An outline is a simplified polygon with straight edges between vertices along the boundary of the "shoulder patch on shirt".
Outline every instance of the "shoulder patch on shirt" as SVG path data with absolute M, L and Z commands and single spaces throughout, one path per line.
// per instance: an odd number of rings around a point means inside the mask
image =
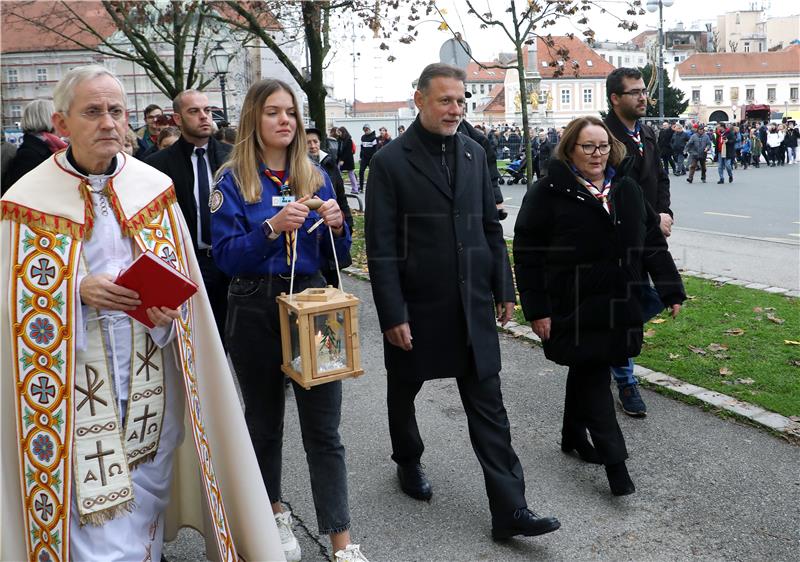
M 215 213 L 222 205 L 224 200 L 224 196 L 221 190 L 217 189 L 214 189 L 211 194 L 209 198 L 209 205 L 211 213 Z

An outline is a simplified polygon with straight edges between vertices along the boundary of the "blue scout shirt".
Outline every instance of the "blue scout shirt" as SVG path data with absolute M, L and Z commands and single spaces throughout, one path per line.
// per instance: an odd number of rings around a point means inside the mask
M 291 271 L 291 264 L 287 263 L 286 234 L 282 233 L 276 240 L 269 240 L 262 227 L 263 222 L 277 214 L 283 207 L 273 205 L 273 196 L 280 196 L 280 188 L 264 174 L 265 168 L 261 163 L 259 169 L 263 192 L 261 201 L 252 204 L 245 202 L 231 171 L 227 169 L 216 184 L 211 197 L 212 213 L 211 223 L 213 255 L 216 265 L 229 276 L 288 275 Z M 324 223 L 308 235 L 307 230 L 321 218 L 313 209 L 308 215 L 303 226 L 297 230 L 297 258 L 294 275 L 309 275 L 318 271 L 333 255 L 328 228 Z M 351 235 L 347 223 L 342 223 L 346 233 L 338 238 L 334 236 L 336 250 L 339 260 L 346 256 L 351 244 Z M 325 181 L 315 196 L 324 200 L 336 198 L 330 179 L 324 170 L 316 166 Z

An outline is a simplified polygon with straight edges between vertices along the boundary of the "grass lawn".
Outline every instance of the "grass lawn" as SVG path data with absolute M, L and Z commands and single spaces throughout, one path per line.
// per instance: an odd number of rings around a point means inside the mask
M 683 277 L 689 299 L 685 303 L 678 318 L 673 320 L 666 312 L 645 325 L 645 341 L 641 356 L 635 361 L 640 365 L 671 375 L 687 382 L 726 394 L 788 416 L 800 416 L 800 300 L 730 285 L 720 285 L 710 281 L 689 277 Z M 356 228 L 351 252 L 355 266 L 366 268 L 366 255 L 363 237 L 363 213 L 354 213 Z M 521 324 L 526 323 L 518 306 L 513 320 Z M 513 264 L 512 243 L 507 241 L 510 257 Z

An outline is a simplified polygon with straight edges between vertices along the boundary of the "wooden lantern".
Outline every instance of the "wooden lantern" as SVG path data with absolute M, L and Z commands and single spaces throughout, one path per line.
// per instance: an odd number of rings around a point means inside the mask
M 284 373 L 307 390 L 316 385 L 362 375 L 358 331 L 358 309 L 359 299 L 338 289 L 329 286 L 325 288 L 310 288 L 293 295 L 281 294 L 277 299 L 280 317 L 283 363 L 281 368 Z

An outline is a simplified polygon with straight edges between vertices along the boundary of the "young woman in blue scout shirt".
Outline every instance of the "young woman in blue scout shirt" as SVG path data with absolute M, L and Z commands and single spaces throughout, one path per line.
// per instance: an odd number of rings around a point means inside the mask
M 247 424 L 276 519 L 287 560 L 300 560 L 300 548 L 291 530 L 291 516 L 281 505 L 281 460 L 285 399 L 284 376 L 280 368 L 282 357 L 280 324 L 275 296 L 289 292 L 292 258 L 296 259 L 293 291 L 326 286 L 319 267 L 334 255 L 328 228 L 332 230 L 339 260 L 347 254 L 351 240 L 328 175 L 308 158 L 304 128 L 294 93 L 288 85 L 278 80 L 263 80 L 250 87 L 243 104 L 236 144 L 228 162 L 218 171 L 218 180 L 211 196 L 213 255 L 220 268 L 231 276 L 226 338 L 244 399 Z M 339 436 L 342 390 L 340 380 L 305 390 L 295 384 L 294 390 L 320 533 L 329 535 L 337 560 L 366 561 L 356 545 L 350 545 L 350 526 L 344 449 Z M 314 196 L 326 201 L 314 212 L 302 203 Z M 306 231 L 321 218 L 325 223 L 310 234 Z

